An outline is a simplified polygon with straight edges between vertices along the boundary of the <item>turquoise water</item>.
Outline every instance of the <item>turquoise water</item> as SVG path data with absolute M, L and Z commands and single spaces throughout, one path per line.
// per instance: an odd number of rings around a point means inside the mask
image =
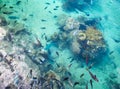
M 0 89 L 120 89 L 120 54 L 120 8 L 120 1 L 118 0 L 56 0 L 0 0 Z

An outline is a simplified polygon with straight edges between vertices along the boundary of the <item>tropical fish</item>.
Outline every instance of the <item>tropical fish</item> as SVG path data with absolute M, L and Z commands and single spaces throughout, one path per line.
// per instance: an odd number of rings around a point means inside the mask
M 59 53 L 56 51 L 57 56 L 59 56 Z
M 13 6 L 8 7 L 11 8 L 13 8 Z
M 72 63 L 68 65 L 68 67 L 69 69 L 72 65 Z
M 79 82 L 75 82 L 73 85 L 73 87 L 74 87 L 79 84 L 81 84 Z
M 73 57 L 69 57 L 66 59 L 71 59 Z
M 7 36 L 9 41 L 12 42 L 13 35 L 10 33 L 9 32 Z
M 15 16 L 8 16 L 9 19 L 19 19 L 19 17 Z
M 70 62 L 73 62 L 75 59 L 73 57 Z
M 114 51 L 112 51 L 108 54 L 110 55 L 114 53 Z
M 46 35 L 45 34 L 45 39 L 47 42 L 48 39 Z
M 49 4 L 51 3 L 47 2 L 44 4 L 51 5 Z
M 5 4 L 1 7 L 0 8 L 1 9 L 7 5 Z
M 59 8 L 59 6 L 55 6 L 55 8 Z
M 46 22 L 46 20 L 45 19 L 41 19 L 42 22 Z
M 98 82 L 99 82 L 98 78 L 95 76 L 97 75 L 95 75 L 87 69 L 87 70 L 89 73 L 92 79 Z
M 43 47 L 40 41 L 37 37 L 35 37 L 39 46 L 42 47 Z
M 119 43 L 120 41 L 120 40 L 113 38 L 112 39 L 117 43 Z
M 63 81 L 67 81 L 69 78 L 70 77 L 67 77 L 63 78 Z
M 41 27 L 41 29 L 46 29 L 46 27 Z
M 25 21 L 28 20 L 26 19 L 28 18 L 25 18 L 21 20 Z
M 93 85 L 92 80 L 91 78 L 90 81 L 91 89 L 93 89 Z
M 48 7 L 47 6 L 43 9 L 47 9 Z
M 14 12 L 7 12 L 3 11 L 3 14 L 12 14 Z
M 51 10 L 50 12 L 49 10 L 48 12 L 52 14 Z
M 22 1 L 17 1 L 16 5 L 19 5 L 21 2 Z
M 55 18 L 57 18 L 56 14 L 54 17 Z
M 88 84 L 87 82 L 86 87 L 85 89 L 88 89 Z
M 52 9 L 55 10 L 59 10 L 56 8 Z
M 84 75 L 84 74 L 83 72 L 80 76 L 81 79 Z

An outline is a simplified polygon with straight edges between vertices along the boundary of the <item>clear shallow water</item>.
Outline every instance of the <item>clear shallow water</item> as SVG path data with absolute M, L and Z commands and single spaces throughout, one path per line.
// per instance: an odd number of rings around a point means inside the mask
M 119 28 L 120 19 L 119 21 L 120 15 L 119 17 L 120 11 L 119 13 L 120 8 L 119 4 L 120 2 L 116 0 L 106 0 L 108 1 L 100 0 L 102 1 L 93 0 L 93 2 L 89 2 L 89 0 L 84 1 L 78 0 L 77 4 L 71 6 L 70 8 L 76 8 L 72 11 L 69 11 L 65 9 L 67 8 L 62 8 L 63 2 L 66 6 L 66 1 L 70 1 L 74 2 L 71 0 L 62 1 L 56 0 L 57 1 L 51 0 L 44 1 L 40 0 L 36 0 L 32 1 L 28 0 L 20 1 L 11 1 L 5 0 L 3 1 L 1 0 L 1 10 L 0 15 L 1 15 L 7 19 L 11 24 L 7 24 L 8 32 L 10 27 L 11 28 L 15 26 L 15 22 L 13 21 L 16 21 L 20 24 L 24 24 L 23 28 L 18 29 L 17 30 L 18 27 L 14 28 L 14 29 L 13 33 L 18 31 L 18 32 L 14 37 L 13 43 L 10 43 L 14 45 L 22 44 L 22 43 L 26 45 L 18 46 L 18 47 L 26 49 L 26 50 L 31 52 L 31 55 L 25 51 L 24 55 L 27 57 L 24 60 L 30 67 L 34 69 L 39 70 L 38 76 L 44 76 L 50 69 L 54 71 L 60 78 L 60 81 L 64 83 L 65 89 L 73 89 L 72 84 L 73 86 L 76 82 L 80 83 L 75 85 L 74 89 L 86 89 L 86 86 L 88 86 L 88 89 L 92 89 L 91 87 L 90 80 L 92 79 L 93 85 L 93 89 L 119 89 L 120 83 L 120 65 L 119 67 L 120 60 L 119 62 L 120 54 L 120 38 L 119 34 L 120 34 Z M 83 21 L 79 20 L 80 23 L 84 23 L 84 19 L 91 20 L 93 21 L 94 18 L 97 18 L 97 21 L 95 25 L 94 24 L 95 28 L 101 32 L 105 41 L 106 47 L 108 51 L 102 54 L 98 51 L 96 52 L 100 55 L 91 61 L 92 60 L 90 60 L 86 62 L 86 57 L 80 56 L 81 54 L 82 53 L 76 54 L 76 51 L 73 51 L 71 47 L 73 41 L 75 36 L 71 36 L 70 39 L 65 40 L 67 39 L 60 40 L 60 38 L 56 40 L 54 37 L 55 37 L 54 32 L 58 33 L 58 35 L 62 33 L 67 33 L 68 37 L 69 37 L 69 30 L 68 32 L 64 31 L 64 28 L 61 29 L 63 23 L 64 26 L 65 24 L 63 20 L 71 16 L 74 20 L 78 17 L 83 16 Z M 90 75 L 86 68 L 90 66 L 93 63 L 95 63 L 90 70 L 92 73 L 96 75 L 99 80 L 99 82 L 94 81 Z M 42 55 L 45 59 L 45 61 L 41 58 L 41 54 L 37 53 L 42 49 L 48 52 L 47 57 Z M 37 41 L 39 41 L 35 39 L 39 39 L 43 47 L 37 47 L 35 49 L 33 44 Z M 79 3 L 84 5 L 80 8 L 76 7 Z M 6 14 L 2 12 L 7 12 L 11 11 L 13 13 L 11 14 Z M 19 32 L 19 30 L 23 29 L 24 28 L 27 29 L 27 32 L 23 30 Z M 69 77 L 69 79 L 64 81 L 64 77 Z M 81 78 L 79 76 L 84 73 L 83 77 Z M 31 34 L 26 35 L 28 31 Z M 10 7 L 10 6 L 13 6 L 12 11 Z M 8 11 L 7 11 L 3 8 L 7 8 Z M 78 32 L 75 33 L 74 31 L 73 35 L 74 35 Z M 71 74 L 65 74 L 67 73 L 65 72 L 69 73 Z M 90 26 L 87 23 L 88 27 Z M 63 72 L 58 72 L 58 71 L 62 71 Z M 82 47 L 81 49 L 84 51 Z M 44 88 L 42 89 L 46 89 L 48 88 Z M 84 44 L 81 46 L 83 47 Z M 91 50 L 94 49 L 93 47 Z M 3 5 L 6 4 L 5 6 Z M 59 65 L 60 67 L 57 66 Z

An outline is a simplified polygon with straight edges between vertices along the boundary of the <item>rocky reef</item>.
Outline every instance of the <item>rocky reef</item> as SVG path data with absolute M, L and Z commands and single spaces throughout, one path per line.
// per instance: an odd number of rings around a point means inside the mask
M 85 17 L 79 17 L 75 18 L 64 16 L 64 21 L 63 19 L 59 20 L 58 25 L 60 26 L 60 30 L 59 33 L 55 33 L 53 34 L 51 39 L 52 41 L 56 41 L 60 48 L 65 47 L 66 43 L 67 45 L 66 47 L 70 49 L 73 54 L 80 56 L 84 59 L 89 58 L 89 60 L 91 60 L 95 59 L 99 57 L 103 54 L 106 53 L 107 49 L 107 45 L 104 39 L 102 34 L 98 28 L 97 30 L 97 25 L 93 24 L 90 25 L 85 23 L 88 21 L 89 21 L 89 19 Z M 84 20 L 81 20 L 82 19 Z

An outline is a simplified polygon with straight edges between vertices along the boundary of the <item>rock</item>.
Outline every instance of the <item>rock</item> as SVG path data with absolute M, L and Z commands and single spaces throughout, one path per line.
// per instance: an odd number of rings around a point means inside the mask
M 6 35 L 7 32 L 6 31 L 4 28 L 0 27 L 0 41 L 3 40 Z

